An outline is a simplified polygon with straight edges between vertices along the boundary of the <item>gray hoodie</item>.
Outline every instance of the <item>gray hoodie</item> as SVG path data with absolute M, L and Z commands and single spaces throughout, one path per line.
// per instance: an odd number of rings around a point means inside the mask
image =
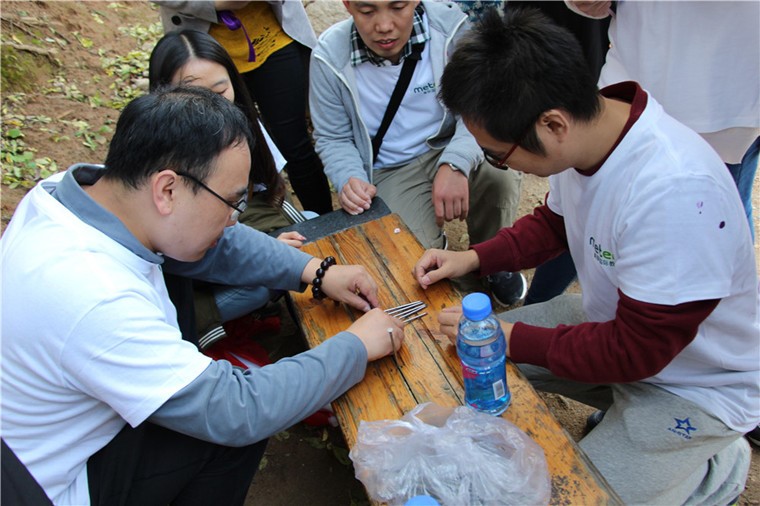
M 310 106 L 317 152 L 322 160 L 326 173 L 339 193 L 350 177 L 372 182 L 373 159 L 370 134 L 360 116 L 355 71 L 350 62 L 351 45 L 350 36 L 353 20 L 349 19 L 333 25 L 321 35 L 311 57 L 310 72 Z M 435 79 L 438 86 L 445 65 L 454 49 L 455 43 L 468 27 L 466 15 L 454 4 L 422 1 L 430 32 L 430 51 Z M 425 140 L 431 150 L 444 150 L 439 163 L 448 163 L 467 175 L 483 161 L 482 151 L 460 119 L 446 111 L 437 133 Z M 392 90 L 388 90 L 389 99 Z

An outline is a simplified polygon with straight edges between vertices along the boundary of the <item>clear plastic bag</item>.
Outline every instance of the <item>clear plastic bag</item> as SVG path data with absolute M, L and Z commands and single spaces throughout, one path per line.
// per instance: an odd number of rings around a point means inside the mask
M 548 504 L 551 493 L 551 483 L 543 450 L 517 427 L 505 419 L 478 412 L 468 407 L 444 408 L 432 403 L 425 403 L 418 406 L 398 420 L 386 420 L 360 423 L 356 443 L 350 453 L 356 476 L 365 486 L 371 499 L 401 506 L 409 498 L 419 495 L 430 495 L 446 506 L 477 505 L 513 505 Z

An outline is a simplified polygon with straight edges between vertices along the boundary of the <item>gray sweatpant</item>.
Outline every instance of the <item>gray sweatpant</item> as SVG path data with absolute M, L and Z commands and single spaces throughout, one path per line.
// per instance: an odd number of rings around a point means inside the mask
M 655 385 L 642 382 L 603 385 L 577 382 L 556 377 L 547 369 L 527 364 L 519 364 L 520 369 L 537 389 L 560 394 L 606 411 L 603 421 L 579 442 L 580 446 L 626 504 L 661 504 L 726 505 L 743 491 L 750 465 L 750 449 L 742 434 L 731 429 L 703 408 Z M 578 324 L 586 320 L 581 307 L 581 297 L 575 294 L 564 294 L 544 303 L 532 305 L 501 313 L 498 318 L 511 322 L 521 322 L 544 327 L 553 327 L 560 324 Z

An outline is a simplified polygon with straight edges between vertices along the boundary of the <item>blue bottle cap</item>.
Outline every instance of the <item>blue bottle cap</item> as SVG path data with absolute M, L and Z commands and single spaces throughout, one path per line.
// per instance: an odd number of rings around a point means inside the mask
M 409 498 L 403 506 L 440 506 L 440 503 L 432 497 L 428 495 L 420 495 Z
M 476 292 L 466 295 L 462 301 L 463 314 L 467 318 L 474 321 L 479 321 L 485 319 L 491 312 L 492 308 L 490 299 L 486 294 Z

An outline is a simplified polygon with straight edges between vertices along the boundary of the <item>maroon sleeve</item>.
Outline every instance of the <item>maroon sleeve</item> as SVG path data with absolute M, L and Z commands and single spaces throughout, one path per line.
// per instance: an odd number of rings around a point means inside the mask
M 720 299 L 689 302 L 672 306 L 647 303 L 632 299 L 618 290 L 619 298 L 615 320 L 598 323 L 589 322 L 573 326 L 561 325 L 555 328 L 543 328 L 520 323 L 515 324 L 509 341 L 510 357 L 515 363 L 527 363 L 547 368 L 556 376 L 582 382 L 595 383 L 614 383 L 638 381 L 656 375 L 695 338 L 699 326 L 719 303 Z
M 534 209 L 533 213 L 525 216 L 516 221 L 512 227 L 502 228 L 493 238 L 470 247 L 477 252 L 480 262 L 479 276 L 484 276 L 495 272 L 504 271 L 514 272 L 522 269 L 535 267 L 559 255 L 567 249 L 567 240 L 563 217 L 550 210 L 548 206 L 543 205 Z

